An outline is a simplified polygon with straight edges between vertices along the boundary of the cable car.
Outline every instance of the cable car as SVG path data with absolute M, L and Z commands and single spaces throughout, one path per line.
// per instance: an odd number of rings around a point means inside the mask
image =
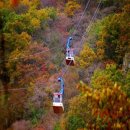
M 58 114 L 59 113 L 63 113 L 64 111 L 64 107 L 62 101 L 62 94 L 60 93 L 54 93 L 53 96 L 53 109 L 54 113 Z
M 74 66 L 75 62 L 74 57 L 73 49 L 67 49 L 66 54 L 66 64 L 72 66 Z

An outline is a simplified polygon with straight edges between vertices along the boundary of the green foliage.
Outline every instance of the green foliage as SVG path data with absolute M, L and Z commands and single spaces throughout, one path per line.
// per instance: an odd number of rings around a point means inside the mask
M 47 20 L 51 19 L 55 19 L 56 17 L 56 11 L 55 9 L 51 7 L 50 9 L 49 7 L 47 8 L 41 9 L 39 10 L 35 8 L 31 8 L 26 12 L 28 13 L 22 14 L 17 14 L 16 12 L 12 11 L 9 9 L 4 8 L 0 9 L 0 17 L 1 15 L 3 22 L 4 20 L 3 32 L 10 33 L 14 32 L 19 33 L 23 32 L 21 31 L 25 31 L 29 33 L 35 32 L 34 31 L 42 26 L 42 24 L 47 22 Z
M 40 27 L 43 23 L 47 23 L 45 22 L 50 18 L 55 19 L 56 15 L 56 12 L 54 8 L 44 8 L 46 9 L 35 10 L 37 9 L 31 10 L 30 10 L 25 14 L 23 14 L 19 15 L 13 12 L 11 13 L 10 14 L 8 17 L 6 15 L 7 19 L 8 20 L 9 20 L 6 24 L 4 28 L 4 31 L 9 32 L 14 32 L 14 31 L 18 33 L 22 32 L 23 31 L 28 31 L 26 32 L 30 33 L 34 32 L 36 29 L 40 28 Z
M 130 19 L 125 20 L 124 16 L 118 15 L 113 15 L 115 16 L 111 17 L 111 20 L 108 25 L 107 24 L 104 31 L 106 31 L 106 35 L 104 36 L 103 37 L 105 44 L 105 55 L 109 58 L 115 60 L 118 64 L 122 64 L 123 58 L 125 54 L 125 52 L 127 52 L 130 46 L 129 42 L 128 41 L 128 36 L 129 28 L 127 24 Z
M 127 0 L 102 0 L 102 5 L 103 7 L 113 6 L 113 5 L 117 5 L 118 4 L 118 7 L 120 5 L 120 6 L 123 5 Z M 120 5 L 120 4 L 122 4 Z M 99 0 L 98 0 L 99 1 Z
M 122 8 L 122 12 L 113 14 L 114 15 L 110 15 L 97 22 L 94 24 L 93 25 L 90 31 L 90 36 L 93 35 L 89 40 L 91 41 L 89 42 L 95 44 L 96 41 L 96 53 L 100 60 L 101 59 L 111 59 L 115 61 L 118 65 L 122 65 L 123 61 L 123 56 L 124 58 L 125 53 L 129 52 L 130 46 L 129 38 L 129 24 L 128 24 L 130 21 L 129 8 L 129 4 L 127 4 Z
M 77 130 L 79 128 L 84 128 L 85 124 L 85 123 L 82 118 L 78 117 L 74 115 L 72 116 L 70 116 L 68 120 L 68 130 Z
M 129 71 L 126 75 L 126 79 L 125 77 L 123 85 L 122 87 L 122 91 L 123 89 L 129 98 L 130 98 L 130 73 Z
M 99 69 L 95 70 L 94 74 L 91 79 L 91 84 L 94 89 L 96 89 L 100 90 L 104 87 L 110 87 L 116 83 L 122 86 L 121 89 L 125 92 L 128 97 L 130 96 L 129 89 L 130 91 L 130 73 L 128 72 L 125 77 L 124 73 L 121 70 L 117 69 L 117 68 L 115 64 L 107 64 L 105 69 L 103 70 Z
M 106 32 L 101 33 L 103 32 L 101 31 L 105 28 L 106 24 L 108 24 L 111 19 L 110 17 L 106 17 L 101 20 L 98 20 L 94 23 L 93 24 L 90 30 L 88 39 L 89 39 L 90 44 L 94 45 L 94 47 L 96 42 L 96 47 L 95 51 L 96 49 L 96 54 L 99 60 L 104 59 L 104 50 L 105 52 L 104 48 L 105 44 L 103 38 L 102 40 L 102 36 L 105 36 L 106 34 Z
M 96 20 L 96 22 L 92 24 L 92 25 L 89 32 L 88 31 L 89 36 L 88 39 L 90 44 L 95 45 L 95 44 L 99 38 L 100 36 L 100 34 L 105 25 L 106 21 L 107 22 L 106 18 L 101 19 L 103 20 Z M 100 56 L 98 55 L 97 55 L 98 57 Z
M 60 42 L 60 38 L 59 40 L 60 35 L 58 33 L 54 32 L 52 32 L 51 35 L 49 45 L 48 45 L 50 49 L 54 47 L 56 47 L 53 51 L 52 49 L 53 56 L 51 58 L 53 63 L 55 64 L 56 68 L 60 69 L 59 68 L 63 65 L 61 65 L 63 61 L 64 57 L 64 56 L 63 52 L 62 52 L 64 48 L 63 47 L 63 46 Z
M 106 73 L 111 75 L 110 76 L 110 77 L 113 82 L 115 82 L 122 83 L 123 81 L 123 72 L 121 70 L 117 69 L 117 68 L 116 64 L 107 64 L 106 67 Z
M 124 79 L 123 77 L 123 73 L 119 70 L 117 69 L 115 64 L 107 64 L 105 70 L 103 70 L 99 69 L 95 71 L 93 77 L 92 75 L 91 83 L 92 87 L 96 89 L 102 89 L 102 87 L 103 87 L 107 86 L 106 87 L 114 85 L 115 82 L 119 84 L 122 84 Z
M 30 108 L 29 114 L 26 115 L 26 118 L 30 120 L 33 126 L 34 126 L 38 125 L 39 121 L 42 116 L 44 112 L 44 109 L 42 108 L 37 108 L 32 105 L 30 105 L 29 110 Z
M 92 87 L 99 90 L 103 88 L 102 87 L 106 86 L 106 87 L 114 85 L 113 84 L 113 83 L 110 77 L 110 74 L 108 74 L 103 70 L 99 70 L 101 69 L 97 70 L 94 72 L 94 74 L 91 79 L 91 83 Z
M 74 97 L 70 102 L 70 110 L 68 111 L 68 115 L 75 115 L 82 118 L 85 122 L 86 121 L 89 120 L 85 117 L 84 116 L 85 113 L 89 118 L 91 115 L 89 115 L 89 111 L 91 107 L 90 103 L 89 105 L 88 103 L 85 98 L 85 96 L 84 98 L 81 94 L 81 96 Z M 82 114 L 81 112 L 82 110 Z
M 55 20 L 57 16 L 57 12 L 55 8 L 51 7 L 49 8 L 48 9 L 48 15 L 51 19 Z
M 54 126 L 54 130 L 61 130 L 60 123 L 56 123 L 55 128 Z

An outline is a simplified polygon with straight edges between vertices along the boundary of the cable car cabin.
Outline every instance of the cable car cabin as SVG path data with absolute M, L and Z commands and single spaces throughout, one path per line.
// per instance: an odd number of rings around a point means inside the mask
M 56 114 L 60 113 L 63 113 L 64 109 L 64 107 L 62 101 L 62 94 L 60 93 L 54 93 L 53 98 L 53 109 L 54 113 L 58 113 Z
M 66 63 L 67 65 L 74 66 L 75 62 L 74 60 L 74 56 L 73 49 L 67 49 L 66 54 Z

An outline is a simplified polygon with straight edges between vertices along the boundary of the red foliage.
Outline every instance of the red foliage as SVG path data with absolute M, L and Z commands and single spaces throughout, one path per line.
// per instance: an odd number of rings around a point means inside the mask
M 13 7 L 17 7 L 19 4 L 19 0 L 10 0 L 11 6 Z
M 104 68 L 106 68 L 106 65 L 109 65 L 107 64 L 112 65 L 116 63 L 112 60 L 110 59 L 109 59 L 104 62 Z

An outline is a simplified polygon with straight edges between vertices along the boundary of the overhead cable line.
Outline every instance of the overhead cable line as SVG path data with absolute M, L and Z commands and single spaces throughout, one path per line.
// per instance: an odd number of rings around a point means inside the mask
M 94 14 L 91 19 L 89 23 L 89 25 L 88 25 L 86 30 L 82 36 L 82 38 L 80 42 L 80 44 L 82 44 L 84 39 L 83 36 L 84 38 L 86 34 L 89 33 L 90 30 L 93 23 L 92 23 L 95 18 L 96 17 L 99 10 L 99 8 L 101 4 L 102 0 L 99 1 L 101 2 L 99 2 L 97 7 L 94 13 Z
M 87 9 L 90 2 L 90 0 L 88 0 L 88 1 L 82 14 L 79 20 L 79 21 L 76 26 L 75 31 L 71 34 L 73 35 L 78 28 L 79 28 L 81 21 L 83 18 Z
M 72 36 L 73 36 L 76 30 L 78 29 L 82 19 L 83 19 L 83 18 L 88 7 L 91 0 L 87 0 L 89 1 L 87 2 L 82 14 L 79 20 L 79 21 L 76 26 L 73 33 L 72 32 Z M 70 61 L 68 65 L 69 65 L 73 62 L 71 60 L 71 63 Z M 62 64 L 65 64 L 63 62 L 65 61 L 63 60 Z M 73 39 L 74 38 L 72 38 L 72 39 Z M 67 66 L 67 68 L 68 68 L 68 67 Z
M 100 0 L 99 4 L 98 5 L 92 18 L 90 22 L 90 24 L 87 28 L 86 31 L 88 34 L 90 30 L 93 23 L 94 18 L 96 17 L 100 7 L 102 0 Z
M 82 19 L 82 20 L 88 7 L 91 0 L 88 0 L 88 2 L 86 3 L 86 5 L 82 14 L 81 17 L 80 17 L 79 22 L 77 23 L 76 27 L 73 33 L 72 33 L 72 37 L 73 37 L 74 34 L 76 30 L 78 30 L 79 27 Z M 68 67 L 73 61 L 72 60 L 69 63 L 66 69 L 64 72 L 62 72 L 62 78 L 67 71 L 68 69 Z M 72 38 L 73 39 L 73 38 Z

